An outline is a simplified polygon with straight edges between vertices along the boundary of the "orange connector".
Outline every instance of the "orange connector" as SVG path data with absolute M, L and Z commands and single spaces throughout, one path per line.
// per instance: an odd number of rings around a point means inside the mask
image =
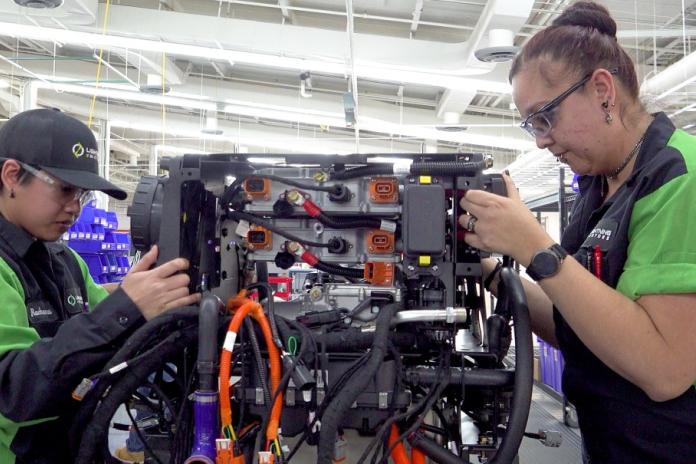
M 370 254 L 389 254 L 394 252 L 395 246 L 394 234 L 393 233 L 381 230 L 370 230 L 367 235 L 366 240 L 366 246 Z
M 243 189 L 251 199 L 263 200 L 268 201 L 271 197 L 271 182 L 269 179 L 260 177 L 249 177 L 243 181 Z
M 251 224 L 246 239 L 247 247 L 251 250 L 270 250 L 272 247 L 272 239 L 273 235 L 271 231 L 261 226 L 255 224 Z
M 364 270 L 364 279 L 371 284 L 386 286 L 393 284 L 394 270 L 394 264 L 385 262 L 366 262 Z
M 392 203 L 398 203 L 399 195 L 399 185 L 396 177 L 374 177 L 369 180 L 368 187 L 370 202 L 383 204 Z

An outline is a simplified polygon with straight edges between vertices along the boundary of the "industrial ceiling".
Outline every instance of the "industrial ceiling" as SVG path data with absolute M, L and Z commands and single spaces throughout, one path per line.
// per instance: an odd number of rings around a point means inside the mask
M 155 172 L 157 158 L 191 152 L 280 153 L 377 153 L 478 151 L 494 155 L 497 169 L 512 164 L 513 175 L 527 198 L 557 188 L 557 163 L 517 127 L 520 117 L 512 103 L 507 78 L 510 52 L 555 18 L 570 2 L 566 0 L 207 0 L 66 0 L 55 9 L 19 7 L 14 0 L 0 0 L 0 74 L 6 87 L 0 90 L 0 113 L 6 117 L 32 106 L 58 107 L 92 124 L 111 153 L 108 174 L 115 182 L 132 192 L 140 175 Z M 690 130 L 696 123 L 696 58 L 691 51 L 691 39 L 696 33 L 696 2 L 677 0 L 604 0 L 619 25 L 619 40 L 636 62 L 646 100 L 651 108 L 666 110 L 680 127 Z M 35 7 L 50 0 L 32 0 Z

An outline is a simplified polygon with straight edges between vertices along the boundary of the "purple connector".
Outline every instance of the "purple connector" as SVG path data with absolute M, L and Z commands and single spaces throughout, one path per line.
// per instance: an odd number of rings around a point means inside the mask
M 197 390 L 194 394 L 194 439 L 191 456 L 183 464 L 215 464 L 216 452 L 216 446 L 215 441 L 218 436 L 218 428 L 217 424 L 218 410 L 218 393 L 214 392 Z

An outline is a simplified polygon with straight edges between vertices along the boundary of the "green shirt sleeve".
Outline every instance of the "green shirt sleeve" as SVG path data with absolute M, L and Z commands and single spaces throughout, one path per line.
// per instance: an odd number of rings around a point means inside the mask
M 0 257 L 0 301 L 2 301 L 2 310 L 0 310 L 0 358 L 10 351 L 26 349 L 31 346 L 40 338 L 37 332 L 29 326 L 24 299 L 25 295 L 20 281 L 15 273 L 4 260 Z M 19 428 L 24 425 L 28 425 L 45 421 L 52 418 L 43 419 L 21 423 L 16 423 L 0 414 L 0 462 L 10 464 L 15 462 L 15 457 L 10 450 L 10 445 Z
M 674 140 L 670 140 L 670 144 L 681 151 L 687 164 L 687 172 L 669 181 L 653 192 L 635 202 L 628 233 L 629 242 L 624 270 L 616 289 L 633 300 L 648 294 L 669 294 L 696 293 L 696 209 L 694 205 L 696 197 L 696 143 L 692 137 L 686 138 L 677 130 Z
M 102 300 L 108 296 L 108 292 L 100 285 L 95 282 L 89 272 L 87 265 L 81 256 L 73 250 L 70 249 L 78 262 L 81 269 L 87 293 L 87 298 L 90 310 L 96 307 Z

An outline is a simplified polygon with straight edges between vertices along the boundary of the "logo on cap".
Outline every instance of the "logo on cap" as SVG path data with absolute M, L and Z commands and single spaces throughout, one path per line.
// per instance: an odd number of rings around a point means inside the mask
M 77 158 L 79 158 L 83 156 L 85 152 L 85 150 L 82 144 L 78 142 L 74 146 L 73 144 L 72 151 L 73 155 Z

